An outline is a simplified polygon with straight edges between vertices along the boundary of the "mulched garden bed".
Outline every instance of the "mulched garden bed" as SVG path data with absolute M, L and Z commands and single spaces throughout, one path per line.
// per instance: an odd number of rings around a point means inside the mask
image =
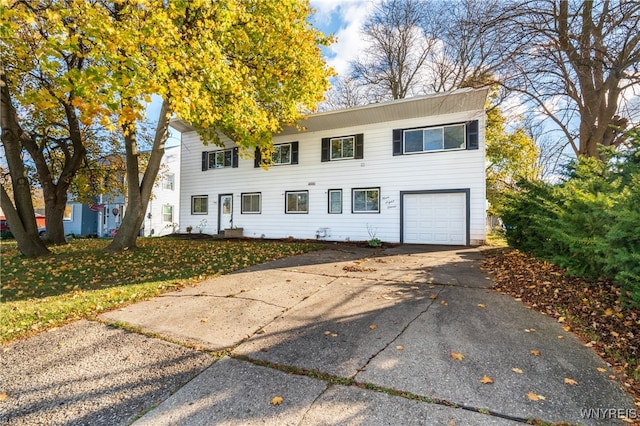
M 491 273 L 496 284 L 494 290 L 514 297 L 533 309 L 556 319 L 564 325 L 566 330 L 574 332 L 584 343 L 609 363 L 619 376 L 624 386 L 636 399 L 636 405 L 640 405 L 640 316 L 639 309 L 627 306 L 620 298 L 620 289 L 608 281 L 602 280 L 592 283 L 580 278 L 567 276 L 565 270 L 554 265 L 526 255 L 515 249 L 492 249 L 486 251 L 482 267 L 486 271 Z

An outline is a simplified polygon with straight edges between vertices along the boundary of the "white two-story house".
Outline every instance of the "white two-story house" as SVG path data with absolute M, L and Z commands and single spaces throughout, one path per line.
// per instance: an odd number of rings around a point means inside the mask
M 384 242 L 425 244 L 474 245 L 483 243 L 486 237 L 485 162 L 485 102 L 488 89 L 465 89 L 457 91 L 313 114 L 300 123 L 305 129 L 287 128 L 273 137 L 275 150 L 267 170 L 261 166 L 262 159 L 259 152 L 241 156 L 232 140 L 223 137 L 224 147 L 203 144 L 194 128 L 180 120 L 171 123 L 181 134 L 181 152 L 180 231 L 184 232 L 187 226 L 209 233 L 217 233 L 229 228 L 242 228 L 244 237 L 275 239 L 283 238 L 312 239 L 335 241 L 364 241 L 376 238 Z

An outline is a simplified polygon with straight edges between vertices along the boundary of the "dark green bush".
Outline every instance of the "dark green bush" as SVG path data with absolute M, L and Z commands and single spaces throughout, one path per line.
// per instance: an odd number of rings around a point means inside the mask
M 610 149 L 604 152 L 605 162 L 590 158 L 582 158 L 567 167 L 566 179 L 554 185 L 542 182 L 520 182 L 518 192 L 508 196 L 502 212 L 503 221 L 507 228 L 506 235 L 509 245 L 566 268 L 570 274 L 593 279 L 604 277 L 611 279 L 622 288 L 624 299 L 636 306 L 640 305 L 640 131 L 630 134 L 631 148 L 617 151 Z

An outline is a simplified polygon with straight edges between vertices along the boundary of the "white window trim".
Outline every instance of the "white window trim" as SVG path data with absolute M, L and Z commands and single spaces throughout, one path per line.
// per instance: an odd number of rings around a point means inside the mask
M 467 149 L 467 143 L 466 128 L 465 124 L 454 124 L 450 125 L 436 126 L 408 129 L 403 129 L 402 142 L 402 154 L 407 155 L 438 152 L 462 151 Z M 411 132 L 429 130 L 435 130 L 440 128 L 442 131 L 442 140 L 443 148 L 436 150 L 424 150 L 424 139 L 423 142 L 423 149 L 419 151 L 406 151 L 405 147 L 406 133 Z M 448 127 L 463 127 L 463 134 L 464 142 L 463 147 L 459 148 L 450 148 L 448 149 L 444 148 L 444 129 Z
M 208 195 L 195 195 L 191 197 L 191 214 L 194 215 L 207 215 L 208 213 Z M 196 212 L 195 209 L 195 199 L 204 199 L 206 200 L 205 205 L 206 211 L 204 212 Z
M 343 212 L 343 198 L 342 189 L 331 189 L 329 190 L 328 191 L 328 214 L 342 214 Z M 340 195 L 340 207 L 339 211 L 332 211 L 331 194 L 334 193 L 339 193 Z
M 366 188 L 352 188 L 352 213 L 357 214 L 375 214 L 380 213 L 380 198 L 381 200 L 380 191 L 380 187 L 370 187 Z M 361 191 L 365 191 L 365 201 L 367 197 L 366 196 L 368 191 L 377 191 L 378 195 L 378 210 L 356 210 L 355 199 L 355 193 Z
M 228 148 L 230 149 L 226 149 L 211 151 L 208 152 L 208 159 L 207 157 L 208 163 L 207 161 L 208 170 L 211 170 L 227 168 L 232 168 L 233 166 L 233 148 Z M 222 153 L 223 157 L 223 166 L 219 167 L 216 166 L 216 155 L 220 153 Z M 230 152 L 231 154 L 231 158 L 230 163 L 228 166 L 224 164 L 224 156 L 226 152 Z M 214 167 L 211 167 L 211 156 L 215 157 L 214 158 L 213 163 Z
M 285 146 L 289 146 L 289 161 L 287 162 L 277 162 L 273 160 L 273 156 L 272 154 L 271 164 L 275 166 L 286 165 L 291 165 L 292 155 L 292 143 L 281 143 L 283 144 L 278 144 L 274 145 L 274 155 L 275 153 L 275 149 L 281 147 Z
M 288 214 L 308 214 L 309 212 L 309 191 L 305 190 L 303 191 L 285 191 L 285 213 Z M 303 193 L 307 195 L 306 211 L 290 211 L 289 208 L 288 199 L 290 194 L 303 194 Z
M 169 174 L 168 174 L 163 178 L 162 187 L 163 190 L 174 191 L 175 189 L 175 174 L 171 173 Z
M 241 214 L 261 214 L 261 193 L 259 192 L 252 192 L 250 193 L 242 193 L 241 196 Z M 245 196 L 258 196 L 258 211 L 246 211 L 245 208 Z
M 355 157 L 356 141 L 356 137 L 352 135 L 353 136 L 336 137 L 330 138 L 329 143 L 329 161 L 336 161 L 354 159 Z M 333 141 L 338 140 L 342 140 L 342 153 L 344 150 L 344 140 L 350 139 L 352 144 L 352 155 L 348 157 L 342 156 L 335 158 L 333 156 Z
M 162 222 L 165 223 L 173 223 L 173 219 L 174 215 L 173 216 L 174 210 L 174 206 L 172 205 L 166 204 L 162 206 Z M 171 218 L 170 220 L 166 220 L 165 215 L 165 209 L 166 207 L 170 207 L 171 209 Z

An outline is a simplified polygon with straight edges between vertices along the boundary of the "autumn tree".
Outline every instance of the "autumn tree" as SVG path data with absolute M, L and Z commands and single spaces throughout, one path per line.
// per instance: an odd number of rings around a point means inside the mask
M 575 1 L 541 0 L 527 1 L 523 0 L 509 5 L 511 12 L 507 23 L 502 26 L 502 34 L 517 34 L 519 42 L 514 45 L 516 53 L 509 57 L 508 66 L 503 67 L 502 82 L 505 87 L 533 102 L 555 127 L 560 130 L 577 156 L 599 157 L 598 145 L 617 146 L 626 138 L 621 131 L 629 125 L 631 117 L 639 111 L 630 111 L 627 95 L 635 89 L 635 97 L 640 84 L 640 3 L 636 1 L 615 0 Z
M 120 86 L 119 97 L 122 101 L 118 125 L 123 129 L 127 171 L 128 205 L 119 232 L 106 250 L 119 251 L 134 247 L 163 154 L 169 120 L 172 115 L 188 122 L 198 129 L 204 142 L 219 143 L 218 131 L 229 135 L 244 152 L 253 152 L 256 147 L 270 149 L 272 134 L 281 130 L 284 125 L 292 125 L 302 118 L 302 114 L 315 108 L 327 87 L 330 73 L 324 63 L 318 46 L 330 41 L 308 23 L 309 6 L 307 1 L 218 1 L 208 0 L 176 3 L 150 0 L 142 7 L 126 3 L 116 5 L 111 12 L 118 32 L 126 36 L 120 42 L 110 67 L 118 79 L 129 83 Z M 143 105 L 141 99 L 152 94 L 161 95 L 163 102 L 148 163 L 144 172 L 140 169 L 136 130 Z
M 105 10 L 91 1 L 70 0 L 26 1 L 16 0 L 3 10 L 2 33 L 2 96 L 3 110 L 2 121 L 3 134 L 2 140 L 11 176 L 3 183 L 12 187 L 12 191 L 6 191 L 3 184 L 3 209 L 22 253 L 32 256 L 45 253 L 39 240 L 31 235 L 34 218 L 28 201 L 35 182 L 26 174 L 29 167 L 35 171 L 34 176 L 44 195 L 47 224 L 47 238 L 54 243 L 65 243 L 63 220 L 69 190 L 78 171 L 86 162 L 88 149 L 93 153 L 99 148 L 100 138 L 91 138 L 92 127 L 103 125 L 109 122 L 108 116 L 113 114 L 117 100 L 111 90 L 108 69 L 104 67 L 105 41 L 113 36 Z M 29 230 L 29 238 L 21 229 Z

